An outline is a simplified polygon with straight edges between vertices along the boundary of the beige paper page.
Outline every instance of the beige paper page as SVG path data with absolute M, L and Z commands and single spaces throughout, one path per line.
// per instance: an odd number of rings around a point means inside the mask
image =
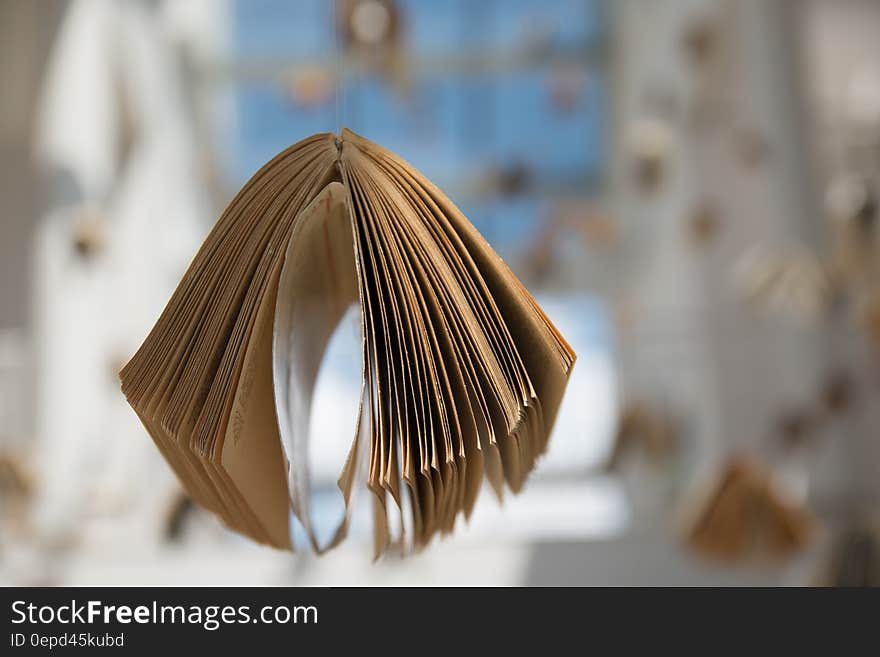
M 242 372 L 236 392 L 222 449 L 221 465 L 275 547 L 291 549 L 289 529 L 289 505 L 283 456 L 274 409 L 272 367 L 272 331 L 277 283 L 277 278 L 269 288 L 262 301 L 243 363 Z
M 314 388 L 324 352 L 337 325 L 349 306 L 359 300 L 353 233 L 345 188 L 337 181 L 328 185 L 296 219 L 279 281 L 274 327 L 273 368 L 276 413 L 283 449 L 289 463 L 288 478 L 292 509 L 306 531 L 315 549 L 323 552 L 343 538 L 350 512 L 349 499 L 355 472 L 361 458 L 357 445 L 366 441 L 357 437 L 360 430 L 368 426 L 369 418 L 363 418 L 363 405 L 355 432 L 355 443 L 340 480 L 346 503 L 346 514 L 329 546 L 320 546 L 313 532 L 310 515 L 310 480 L 308 456 L 310 415 Z

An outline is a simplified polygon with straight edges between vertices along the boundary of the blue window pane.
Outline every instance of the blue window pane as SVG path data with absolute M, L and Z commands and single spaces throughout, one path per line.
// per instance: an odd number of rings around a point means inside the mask
M 547 211 L 548 202 L 533 198 L 524 197 L 512 199 L 495 200 L 487 202 L 468 202 L 461 204 L 460 208 L 477 229 L 490 243 L 495 251 L 504 259 L 512 259 L 521 255 L 523 247 L 531 242 L 539 230 Z
M 533 72 L 500 78 L 496 83 L 496 112 L 494 127 L 496 146 L 495 156 L 500 161 L 516 158 L 527 158 L 532 168 L 540 172 L 542 176 L 569 176 L 578 172 L 585 176 L 594 173 L 595 159 L 599 144 L 596 106 L 585 98 L 578 101 L 580 105 L 564 112 L 554 109 L 549 88 L 551 81 L 547 72 Z M 583 90 L 580 95 L 586 97 L 589 93 Z
M 410 0 L 402 4 L 401 12 L 407 28 L 405 37 L 407 48 L 417 55 L 442 55 L 448 53 L 451 47 L 456 47 L 462 44 L 465 34 L 466 24 L 464 3 L 460 0 L 441 2 L 434 0 Z
M 335 40 L 332 19 L 332 3 L 324 0 L 235 0 L 233 15 L 233 44 L 238 56 L 272 57 L 285 55 L 310 58 L 333 55 Z
M 494 4 L 493 23 L 489 45 L 495 48 L 511 49 L 542 36 L 550 42 L 546 45 L 560 49 L 569 49 L 590 45 L 598 38 L 600 19 L 598 3 L 592 0 L 505 0 Z
M 347 88 L 343 121 L 348 127 L 393 151 L 400 154 L 429 178 L 451 180 L 455 177 L 456 167 L 461 158 L 457 145 L 456 115 L 457 85 L 452 80 L 439 80 L 416 82 L 407 94 L 401 94 L 379 77 L 366 77 L 352 82 Z
M 234 163 L 232 173 L 237 183 L 242 184 L 265 163 L 283 149 L 315 133 L 336 131 L 335 118 L 335 103 L 332 101 L 313 107 L 296 104 L 280 85 L 261 83 L 249 83 L 238 86 L 236 97 L 236 105 L 238 128 L 232 151 Z

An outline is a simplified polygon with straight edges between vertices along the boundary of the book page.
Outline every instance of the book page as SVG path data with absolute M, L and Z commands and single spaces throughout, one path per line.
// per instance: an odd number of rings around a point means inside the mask
M 285 462 L 274 412 L 272 369 L 272 330 L 277 283 L 277 273 L 262 301 L 243 363 L 242 372 L 234 399 L 221 454 L 221 464 L 227 475 L 274 546 L 290 549 L 288 489 L 286 483 Z
M 352 226 L 347 203 L 347 192 L 339 182 L 328 185 L 296 219 L 279 281 L 274 327 L 273 370 L 277 418 L 283 449 L 289 463 L 288 478 L 292 509 L 306 531 L 316 550 L 322 550 L 313 532 L 310 514 L 310 481 L 308 455 L 310 414 L 314 387 L 325 349 L 337 325 L 351 304 L 359 301 L 357 275 Z M 346 499 L 351 489 L 350 484 L 359 461 L 357 440 L 341 477 L 340 486 Z M 352 433 L 357 436 L 362 425 L 366 424 L 362 419 Z M 353 375 L 363 374 L 363 368 L 353 368 Z M 340 519 L 340 531 L 344 531 L 345 519 Z

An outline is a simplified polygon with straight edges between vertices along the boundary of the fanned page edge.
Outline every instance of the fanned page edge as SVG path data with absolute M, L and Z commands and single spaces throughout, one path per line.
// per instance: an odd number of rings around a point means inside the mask
M 289 536 L 278 532 L 274 542 L 220 464 L 232 404 L 240 379 L 240 368 L 233 371 L 233 381 L 226 394 L 229 401 L 221 409 L 213 446 L 200 443 L 192 430 L 196 417 L 191 409 L 196 401 L 195 413 L 203 415 L 207 409 L 197 405 L 217 382 L 213 372 L 197 388 L 188 373 L 203 368 L 231 348 L 225 341 L 218 342 L 210 314 L 240 324 L 245 316 L 241 306 L 224 306 L 218 289 L 234 270 L 225 263 L 242 262 L 242 256 L 280 263 L 270 242 L 265 249 L 255 247 L 255 226 L 263 233 L 262 241 L 285 237 L 283 225 L 294 219 L 299 196 L 300 209 L 323 188 L 336 170 L 335 136 L 327 133 L 310 136 L 282 151 L 257 171 L 235 196 L 204 241 L 147 338 L 119 374 L 122 391 L 165 458 L 195 500 L 218 515 L 226 525 L 258 542 L 290 549 Z M 246 284 L 268 286 L 273 268 L 261 270 L 255 263 Z M 243 324 L 247 334 L 235 360 L 240 366 L 253 330 L 252 322 Z M 276 199 L 273 207 L 260 199 Z M 281 206 L 276 202 L 279 195 L 287 199 Z M 206 353 L 205 344 L 215 351 Z M 264 295 L 257 296 L 257 307 Z
M 464 243 L 468 256 L 477 261 L 479 274 L 489 281 L 491 292 L 488 298 L 493 303 L 500 301 L 506 307 L 502 310 L 495 309 L 495 315 L 509 331 L 511 322 L 518 337 L 511 342 L 516 359 L 521 357 L 518 347 L 527 338 L 528 377 L 539 380 L 529 397 L 521 403 L 523 425 L 518 422 L 507 436 L 507 450 L 502 459 L 508 485 L 517 492 L 534 466 L 534 460 L 546 450 L 550 432 L 576 358 L 575 353 L 521 283 L 458 209 L 431 183 L 414 168 L 394 154 L 346 129 L 340 137 L 341 153 L 340 164 L 347 187 L 352 172 L 345 172 L 354 155 L 368 157 L 382 166 L 393 166 L 403 171 L 450 224 L 457 237 Z M 523 448 L 517 437 L 521 430 L 541 441 L 536 451 L 524 456 L 527 460 L 520 465 L 518 452 Z M 492 479 L 492 465 L 488 462 L 485 468 L 487 476 Z M 384 504 L 382 492 L 377 488 L 373 491 Z M 442 533 L 451 530 L 451 526 L 440 528 Z M 541 405 L 546 405 L 546 415 Z

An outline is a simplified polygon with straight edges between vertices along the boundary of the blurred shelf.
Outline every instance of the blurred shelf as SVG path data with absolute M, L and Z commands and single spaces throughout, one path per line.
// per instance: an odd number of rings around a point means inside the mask
M 407 74 L 419 79 L 458 76 L 492 76 L 557 67 L 600 68 L 607 62 L 607 48 L 601 43 L 589 46 L 532 50 L 526 49 L 459 51 L 427 56 L 405 54 Z M 263 57 L 245 56 L 238 58 L 221 59 L 209 64 L 200 72 L 203 79 L 216 82 L 238 82 L 273 81 L 284 74 L 300 69 L 324 69 L 329 76 L 350 80 L 361 78 L 372 70 L 362 57 L 347 55 L 323 57 L 304 57 L 279 55 Z

